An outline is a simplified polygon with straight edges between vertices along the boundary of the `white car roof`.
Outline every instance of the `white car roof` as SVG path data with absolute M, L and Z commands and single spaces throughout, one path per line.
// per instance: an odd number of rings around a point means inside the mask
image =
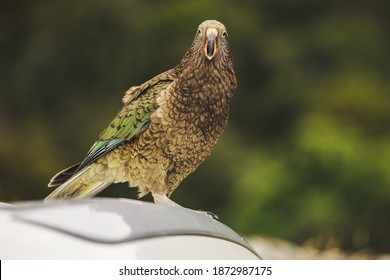
M 87 200 L 78 200 L 56 201 L 44 203 L 40 201 L 17 204 L 16 206 L 0 205 L 0 223 L 13 222 L 7 225 L 8 237 L 12 235 L 12 225 L 34 226 L 28 230 L 34 231 L 38 227 L 51 234 L 55 232 L 64 238 L 68 236 L 78 239 L 79 243 L 84 241 L 106 244 L 122 244 L 135 243 L 147 240 L 152 240 L 156 243 L 156 238 L 179 237 L 199 237 L 207 237 L 210 244 L 218 244 L 221 240 L 229 242 L 234 247 L 241 247 L 255 258 L 260 258 L 247 242 L 238 234 L 222 223 L 206 216 L 184 208 L 158 205 L 152 203 L 126 199 L 95 198 Z M 15 231 L 15 244 L 19 244 L 17 233 Z M 6 215 L 7 219 L 1 220 L 1 214 Z M 24 232 L 24 236 L 28 236 L 28 232 Z M 0 233 L 0 244 L 2 239 Z

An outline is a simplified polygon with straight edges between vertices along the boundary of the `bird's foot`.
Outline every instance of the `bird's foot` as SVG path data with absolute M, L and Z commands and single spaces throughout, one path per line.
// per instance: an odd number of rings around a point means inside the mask
M 160 194 L 152 193 L 152 195 L 154 199 L 155 204 L 167 205 L 168 206 L 183 207 L 181 206 L 170 199 L 164 194 Z
M 218 220 L 219 219 L 218 215 L 217 215 L 210 211 L 196 210 L 188 209 L 194 211 L 201 214 L 206 215 L 206 216 L 215 220 Z
M 179 207 L 183 208 L 187 210 L 201 214 L 213 219 L 218 220 L 218 216 L 215 214 L 209 211 L 195 210 L 184 207 L 176 203 L 170 199 L 164 194 L 160 194 L 152 193 L 152 195 L 156 204 L 169 205 L 167 206 Z

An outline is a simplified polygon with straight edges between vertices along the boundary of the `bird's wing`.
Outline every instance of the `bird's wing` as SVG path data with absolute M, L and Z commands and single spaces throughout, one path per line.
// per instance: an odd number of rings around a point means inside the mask
M 142 85 L 130 88 L 125 94 L 122 100 L 124 104 L 122 109 L 105 130 L 101 133 L 96 141 L 92 146 L 83 161 L 64 170 L 59 172 L 52 178 L 48 184 L 49 187 L 56 187 L 64 183 L 69 179 L 102 156 L 108 153 L 122 143 L 130 140 L 137 134 L 147 127 L 150 122 L 150 116 L 157 107 L 156 98 L 175 78 L 175 70 L 171 69 L 156 76 Z
M 130 88 L 122 99 L 125 105 L 105 130 L 103 130 L 96 141 L 92 146 L 86 156 L 83 162 L 81 163 L 76 172 L 88 165 L 126 141 L 130 140 L 136 135 L 146 128 L 150 122 L 150 116 L 157 108 L 156 99 L 160 92 L 168 86 L 173 81 L 174 77 L 168 71 L 159 75 L 140 86 Z

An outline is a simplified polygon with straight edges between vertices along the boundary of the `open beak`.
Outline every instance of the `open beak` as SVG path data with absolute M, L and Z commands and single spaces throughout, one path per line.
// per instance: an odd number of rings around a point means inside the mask
M 218 33 L 217 29 L 213 28 L 208 28 L 206 32 L 206 42 L 204 48 L 204 53 L 207 59 L 210 60 L 214 57 L 217 51 L 216 44 L 216 40 Z

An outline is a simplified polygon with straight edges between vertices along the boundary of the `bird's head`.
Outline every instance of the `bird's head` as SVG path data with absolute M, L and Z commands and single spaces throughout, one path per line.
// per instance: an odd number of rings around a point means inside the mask
M 194 41 L 194 45 L 196 45 L 198 49 L 202 50 L 202 54 L 205 59 L 209 61 L 213 60 L 218 56 L 226 50 L 228 53 L 227 32 L 225 26 L 221 23 L 215 20 L 207 20 L 200 24 L 197 30 Z
M 195 37 L 190 48 L 185 54 L 183 58 L 175 68 L 176 72 L 187 82 L 181 84 L 183 85 L 182 93 L 185 90 L 189 91 L 197 85 L 190 84 L 195 80 L 198 81 L 200 80 L 207 81 L 211 83 L 221 83 L 217 86 L 214 84 L 213 86 L 218 88 L 218 92 L 221 84 L 223 89 L 222 91 L 231 95 L 232 91 L 237 86 L 237 82 L 234 70 L 232 57 L 227 38 L 228 37 L 226 28 L 222 23 L 215 20 L 206 20 L 200 24 L 196 32 Z
M 186 54 L 182 62 L 186 63 L 190 61 L 196 62 L 196 64 L 202 61 L 209 62 L 223 60 L 227 59 L 231 61 L 231 57 L 227 39 L 227 32 L 225 26 L 221 23 L 215 20 L 206 20 L 200 24 L 195 35 L 194 40 L 190 49 Z
M 222 74 L 230 76 L 232 83 L 232 88 L 236 88 L 236 80 L 233 66 L 232 55 L 231 55 L 227 38 L 228 37 L 226 28 L 223 24 L 215 20 L 207 20 L 200 24 L 195 35 L 192 45 L 176 68 L 176 70 L 180 72 L 184 70 L 202 72 L 208 71 L 212 68 L 217 68 Z

